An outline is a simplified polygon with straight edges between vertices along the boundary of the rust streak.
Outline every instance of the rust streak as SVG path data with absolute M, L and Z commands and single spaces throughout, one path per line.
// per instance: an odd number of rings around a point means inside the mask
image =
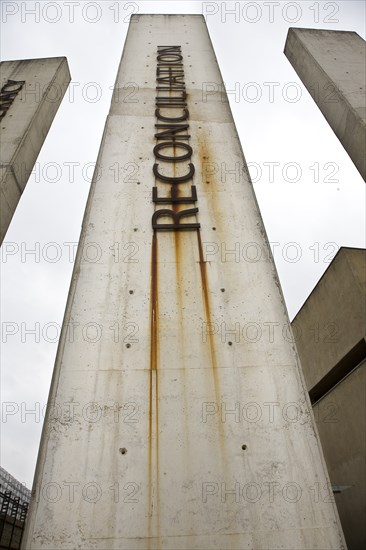
M 211 324 L 212 320 L 210 302 L 208 287 L 206 267 L 206 263 L 204 260 L 200 231 L 198 228 L 197 233 L 198 246 L 199 254 L 199 263 L 200 269 L 202 290 L 204 306 L 205 310 L 206 322 Z M 218 378 L 216 354 L 214 340 L 214 335 L 210 333 L 209 338 L 211 362 L 213 368 L 213 372 L 215 392 L 217 403 L 219 403 L 220 395 L 219 382 Z
M 156 232 L 154 231 L 152 244 L 151 265 L 151 338 L 150 361 L 151 370 L 157 370 L 158 348 L 158 282 L 157 263 L 158 249 Z
M 210 307 L 208 289 L 207 281 L 206 264 L 204 260 L 200 231 L 198 228 L 197 233 L 199 256 L 199 261 L 201 277 L 202 288 L 205 308 L 206 318 L 209 323 L 211 316 L 210 311 Z
M 208 286 L 206 267 L 206 263 L 204 260 L 200 230 L 197 230 L 197 235 L 199 254 L 199 262 L 200 268 L 203 299 L 205 312 L 206 322 L 211 323 L 212 321 L 210 301 Z M 211 361 L 213 381 L 216 402 L 217 404 L 221 403 L 222 397 L 220 386 L 219 377 L 215 347 L 214 336 L 210 330 L 209 337 L 209 341 Z M 224 469 L 226 473 L 228 470 L 228 459 L 226 455 L 225 438 L 224 424 L 222 422 L 218 422 L 218 430 L 220 441 L 220 446 L 219 446 Z
M 160 541 L 160 486 L 159 463 L 159 402 L 158 379 L 158 375 L 159 373 L 157 369 L 155 372 L 155 419 L 156 423 L 155 425 L 156 447 L 155 451 L 156 467 L 156 492 L 157 514 L 157 536 Z
M 198 136 L 199 147 L 198 152 L 201 165 L 202 183 L 202 190 L 212 216 L 212 223 L 218 231 L 218 235 L 225 236 L 226 228 L 221 224 L 220 209 L 220 204 L 218 198 L 218 192 L 222 188 L 213 171 L 204 173 L 204 167 L 209 165 L 211 158 L 216 158 L 210 154 L 209 141 L 209 136 L 207 136 L 202 128 Z M 204 305 L 204 312 L 207 324 L 214 321 L 212 316 L 207 271 L 207 263 L 204 259 L 200 230 L 198 229 L 197 234 L 202 291 L 202 298 Z M 214 390 L 216 403 L 220 405 L 222 398 L 222 394 L 220 388 L 219 371 L 216 352 L 214 335 L 209 331 L 209 342 Z M 222 460 L 223 472 L 230 472 L 230 463 L 226 449 L 226 436 L 224 427 L 224 423 L 219 421 L 217 426 L 219 437 L 219 450 Z
M 158 462 L 158 384 L 157 379 L 158 357 L 158 250 L 157 235 L 154 231 L 152 243 L 151 258 L 151 290 L 150 335 L 151 340 L 150 347 L 150 377 L 149 400 L 149 445 L 148 458 L 149 462 L 148 497 L 149 506 L 148 515 L 148 522 L 149 544 L 152 534 L 152 519 L 154 510 L 153 487 L 153 430 L 153 409 L 155 404 L 155 430 L 156 444 L 155 450 L 156 470 Z M 153 394 L 154 378 L 155 380 L 155 403 Z M 158 483 L 158 477 L 156 476 L 156 480 Z
M 153 511 L 152 494 L 152 387 L 153 383 L 152 378 L 152 371 L 150 368 L 150 380 L 149 403 L 149 458 L 148 456 L 149 462 L 149 480 L 148 487 L 149 495 L 148 502 L 151 503 L 151 507 L 148 511 L 149 538 L 151 535 L 151 519 Z
M 150 543 L 151 538 L 152 534 L 152 521 L 153 511 L 152 488 L 152 371 L 150 368 L 150 380 L 149 403 L 149 431 L 148 454 L 148 504 L 147 516 L 148 528 L 148 550 L 151 548 Z

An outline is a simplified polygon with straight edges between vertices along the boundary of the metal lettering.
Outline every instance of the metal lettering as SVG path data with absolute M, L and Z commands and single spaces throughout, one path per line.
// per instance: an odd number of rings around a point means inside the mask
M 158 170 L 158 166 L 159 166 L 156 162 L 153 167 L 153 171 L 155 176 L 162 181 L 168 183 L 174 184 L 178 184 L 183 183 L 190 180 L 193 176 L 195 171 L 194 165 L 191 163 L 189 163 L 189 169 L 190 167 L 188 174 L 185 175 L 180 177 L 171 177 L 165 176 L 159 173 Z
M 161 124 L 156 124 L 154 128 L 165 129 L 165 131 L 157 133 L 154 136 L 157 140 L 164 139 L 168 140 L 175 139 L 176 133 L 180 132 L 185 131 L 189 128 L 189 124 L 169 124 L 165 125 Z M 179 139 L 189 139 L 191 136 L 187 134 L 183 135 L 178 135 Z
M 8 80 L 3 86 L 0 91 L 0 121 L 4 117 L 14 100 L 17 95 L 24 85 L 26 81 L 20 81 Z
M 191 136 L 187 132 L 189 128 L 188 120 L 189 116 L 189 111 L 187 107 L 187 96 L 181 46 L 158 46 L 157 51 L 156 87 L 157 95 L 155 99 L 155 117 L 164 124 L 159 123 L 154 126 L 158 131 L 154 137 L 160 142 L 154 147 L 153 152 L 157 160 L 172 164 L 187 161 L 193 156 L 193 148 L 181 140 L 189 140 Z M 191 204 L 197 202 L 197 193 L 195 185 L 191 185 L 191 196 L 184 196 L 180 194 L 178 185 L 187 182 L 192 179 L 196 169 L 191 161 L 188 165 L 189 170 L 184 176 L 165 176 L 159 172 L 159 165 L 156 161 L 153 166 L 153 172 L 157 180 L 170 185 L 170 194 L 165 196 L 158 196 L 158 186 L 154 186 L 152 192 L 152 202 L 156 204 Z M 152 217 L 152 227 L 154 231 L 169 231 L 196 230 L 200 228 L 200 224 L 196 222 L 187 223 L 181 219 L 198 214 L 198 208 L 178 211 L 164 208 L 155 211 Z M 165 116 L 161 114 L 161 108 L 168 109 L 182 110 L 182 116 Z M 158 223 L 161 217 L 170 217 L 170 223 Z M 165 149 L 171 149 L 171 155 L 161 153 Z M 176 155 L 176 149 L 183 150 L 183 154 Z M 176 124 L 180 122 L 187 122 L 183 124 Z M 160 92 L 170 92 L 166 94 Z
M 188 110 L 185 106 L 183 109 L 184 114 L 180 117 L 164 117 L 164 116 L 160 114 L 160 108 L 156 109 L 155 111 L 155 115 L 157 119 L 165 122 L 179 122 L 187 120 L 189 117 L 189 112 Z
M 198 213 L 198 208 L 191 208 L 193 209 L 184 210 L 179 212 L 175 212 L 171 210 L 167 209 L 156 210 L 152 218 L 152 225 L 154 230 L 195 230 L 200 228 L 200 223 L 180 223 L 180 218 L 190 216 Z M 161 216 L 167 216 L 171 217 L 174 221 L 174 223 L 166 224 L 158 224 L 157 221 Z
M 172 204 L 176 204 L 183 203 L 181 204 L 193 203 L 197 201 L 197 194 L 195 186 L 191 186 L 191 197 L 182 197 L 178 195 L 178 186 L 174 184 L 171 188 L 171 197 L 158 197 L 158 188 L 153 186 L 153 197 L 152 199 L 154 203 L 162 204 L 166 204 L 168 203 Z
M 192 156 L 193 152 L 192 148 L 188 144 L 177 142 L 167 142 L 161 143 L 156 145 L 153 150 L 154 154 L 158 159 L 169 162 L 180 162 L 188 159 Z M 162 155 L 159 151 L 166 148 L 179 148 L 183 149 L 188 152 L 184 154 L 179 156 L 172 156 Z

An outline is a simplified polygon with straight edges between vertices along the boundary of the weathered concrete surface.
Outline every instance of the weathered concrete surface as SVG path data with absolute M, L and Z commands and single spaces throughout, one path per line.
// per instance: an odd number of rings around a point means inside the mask
M 33 167 L 71 78 L 66 57 L 58 57 L 12 61 L 5 61 L 0 63 L 0 88 L 5 90 L 1 95 L 1 101 L 5 115 L 1 119 L 0 185 L 1 208 L 0 213 L 0 243 L 2 242 Z M 6 92 L 10 92 L 19 89 L 13 97 L 9 97 Z M 14 80 L 14 85 L 8 82 Z M 4 107 L 8 101 L 8 108 Z
M 304 375 L 309 391 L 366 335 L 366 251 L 361 249 L 341 248 L 331 264 L 293 321 L 295 328 L 296 342 L 300 357 Z M 349 365 L 355 369 L 314 405 L 314 413 L 332 485 L 341 487 L 341 492 L 335 496 L 347 544 L 350 549 L 364 548 L 366 544 L 366 527 L 364 519 L 366 510 L 366 478 L 365 473 L 366 451 L 366 360 L 357 365 Z
M 366 478 L 365 474 L 366 452 L 366 443 L 365 439 L 366 427 L 366 360 L 351 374 L 347 377 L 313 407 L 329 475 L 332 485 L 340 488 L 340 492 L 335 494 L 336 501 L 345 538 L 349 549 L 365 548 L 366 542 L 366 526 L 364 521 L 366 510 Z
M 366 277 L 365 273 L 366 265 L 366 251 L 362 249 L 355 249 L 344 247 L 339 251 L 326 271 L 292 322 L 295 327 L 296 344 L 300 357 L 306 384 L 309 391 L 366 335 Z
M 285 53 L 300 78 L 330 125 L 362 176 L 366 180 L 366 80 L 366 43 L 356 32 L 290 28 L 288 34 L 285 47 Z
M 345 548 L 335 504 L 328 499 L 327 474 L 311 410 L 292 337 L 282 293 L 228 103 L 222 103 L 222 92 L 202 97 L 202 83 L 223 83 L 204 20 L 202 16 L 146 15 L 132 18 L 86 210 L 49 399 L 59 406 L 49 410 L 44 427 L 24 548 L 29 549 L 226 549 L 281 548 L 306 549 Z M 196 171 L 192 183 L 197 186 L 200 231 L 152 233 L 151 219 L 155 208 L 152 199 L 155 135 L 156 57 L 157 45 L 181 45 L 188 97 L 190 146 Z M 177 175 L 186 173 L 187 162 L 173 164 Z M 315 484 L 320 486 L 321 496 L 314 498 Z M 159 195 L 164 195 L 164 184 L 158 181 Z M 161 171 L 170 167 L 159 161 Z

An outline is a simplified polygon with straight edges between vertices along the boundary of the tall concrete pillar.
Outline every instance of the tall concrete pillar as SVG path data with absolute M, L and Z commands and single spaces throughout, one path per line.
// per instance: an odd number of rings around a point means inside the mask
M 285 54 L 293 66 L 302 81 L 352 160 L 363 178 L 366 182 L 366 91 L 365 87 L 366 79 L 366 53 L 365 42 L 356 32 L 290 28 L 288 34 L 285 47 Z
M 276 271 L 228 102 L 222 102 L 223 83 L 203 17 L 188 15 L 141 15 L 131 20 L 85 215 L 50 394 L 50 404 L 44 426 L 24 547 L 30 549 L 144 549 L 344 548 L 344 542 Z
M 1 144 L 0 159 L 0 196 L 1 200 L 0 221 L 0 243 L 2 242 L 16 208 L 50 127 L 70 81 L 70 74 L 66 57 L 58 57 L 13 61 L 5 61 L 0 64 L 0 133 Z

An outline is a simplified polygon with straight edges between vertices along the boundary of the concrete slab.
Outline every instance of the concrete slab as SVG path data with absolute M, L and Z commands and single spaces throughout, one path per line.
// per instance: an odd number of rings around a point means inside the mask
M 0 132 L 1 148 L 0 156 L 1 174 L 0 185 L 1 193 L 5 199 L 0 211 L 1 223 L 0 243 L 2 242 L 14 212 L 59 106 L 65 93 L 71 78 L 66 58 L 62 57 L 12 61 L 3 61 L 0 65 L 1 128 Z
M 285 54 L 293 66 L 302 81 L 366 182 L 366 43 L 356 32 L 294 28 L 290 28 L 288 34 L 285 47 Z

